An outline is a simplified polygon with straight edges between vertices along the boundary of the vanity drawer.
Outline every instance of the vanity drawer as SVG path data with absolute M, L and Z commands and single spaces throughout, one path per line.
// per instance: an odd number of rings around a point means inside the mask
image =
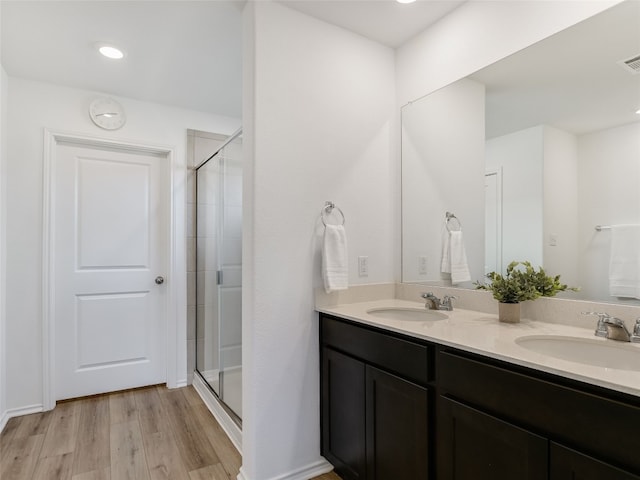
M 433 346 L 422 344 L 409 340 L 391 332 L 380 331 L 364 326 L 358 325 L 322 314 L 320 318 L 321 340 L 322 344 L 356 357 L 368 363 L 417 383 L 424 385 L 433 378 Z
M 626 467 L 632 471 L 640 471 L 640 434 L 640 399 L 615 392 L 608 393 L 603 389 L 549 374 L 519 367 L 512 367 L 502 362 L 443 347 L 438 353 L 436 374 L 440 395 L 452 398 L 559 441 L 601 458 Z

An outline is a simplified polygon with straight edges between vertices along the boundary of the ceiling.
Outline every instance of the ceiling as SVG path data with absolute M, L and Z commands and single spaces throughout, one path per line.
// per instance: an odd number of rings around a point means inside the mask
M 228 1 L 201 2 L 171 1 L 139 2 L 119 1 L 1 1 L 2 32 L 2 64 L 8 75 L 89 90 L 235 117 L 241 117 L 241 2 Z M 120 61 L 109 60 L 96 53 L 95 42 L 113 43 L 123 49 L 127 55 Z
M 9 76 L 29 79 L 239 118 L 241 114 L 242 72 L 242 10 L 246 0 L 174 1 L 41 1 L 1 0 L 1 40 L 2 65 Z M 429 26 L 463 2 L 456 0 L 418 0 L 416 4 L 402 5 L 392 0 L 327 1 L 317 0 L 281 1 L 289 7 L 353 31 L 386 45 L 395 47 Z M 116 44 L 126 52 L 122 61 L 109 60 L 97 54 L 95 45 L 99 42 Z
M 1 0 L 1 41 L 2 64 L 9 75 L 114 95 L 240 118 L 242 99 L 242 11 L 246 0 L 66 1 L 44 1 Z M 515 62 L 516 55 L 476 73 L 473 77 L 486 84 L 490 109 L 514 112 L 518 103 L 536 105 L 526 117 L 510 115 L 506 123 L 488 118 L 489 137 L 520 125 L 544 123 L 544 116 L 549 115 L 539 98 L 545 91 L 563 92 L 549 105 L 558 120 L 557 126 L 577 133 L 597 129 L 588 110 L 597 107 L 600 118 L 613 117 L 613 107 L 638 94 L 638 76 L 628 75 L 610 59 L 609 45 L 616 45 L 615 59 L 619 60 L 640 53 L 640 29 L 634 21 L 640 2 L 627 2 L 625 7 L 613 9 L 527 49 L 525 64 Z M 284 5 L 365 36 L 390 47 L 401 45 L 464 3 L 459 0 L 421 0 L 404 6 L 392 0 L 280 0 Z M 112 43 L 124 48 L 126 55 L 123 61 L 109 60 L 97 55 L 95 45 L 99 42 Z M 619 78 L 622 82 L 612 92 L 603 76 Z M 570 47 L 558 47 L 551 41 L 555 39 L 565 39 Z M 548 69 L 551 61 L 554 85 L 550 84 Z M 595 102 L 587 102 L 577 93 L 585 93 Z M 562 110 L 574 112 L 572 119 Z M 594 33 L 607 31 L 606 37 Z M 610 118 L 608 123 L 623 122 Z
M 467 0 L 418 0 L 414 3 L 408 4 L 400 4 L 394 0 L 280 0 L 279 3 L 311 16 L 342 27 L 383 44 L 392 47 L 398 47 L 463 4 Z

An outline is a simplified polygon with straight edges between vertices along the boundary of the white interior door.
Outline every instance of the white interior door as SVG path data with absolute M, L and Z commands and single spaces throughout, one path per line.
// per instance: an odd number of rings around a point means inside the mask
M 162 197 L 162 166 L 167 159 L 153 154 L 61 143 L 56 146 L 53 189 L 55 370 L 54 391 L 57 400 L 166 382 L 166 284 L 156 284 L 156 277 L 163 277 L 167 269 L 166 225 L 168 218 Z

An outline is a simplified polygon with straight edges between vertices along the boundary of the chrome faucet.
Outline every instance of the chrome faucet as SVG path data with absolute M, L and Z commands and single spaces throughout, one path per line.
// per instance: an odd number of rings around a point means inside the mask
M 594 315 L 598 316 L 598 323 L 594 334 L 597 336 L 613 340 L 627 342 L 640 342 L 640 319 L 636 320 L 633 336 L 628 330 L 623 320 L 616 317 L 612 317 L 606 313 L 588 312 L 583 312 L 583 315 Z
M 425 307 L 430 310 L 439 310 L 452 311 L 453 309 L 452 300 L 457 298 L 456 296 L 446 295 L 441 300 L 437 297 L 431 292 L 426 293 L 422 293 L 421 297 L 426 300 Z

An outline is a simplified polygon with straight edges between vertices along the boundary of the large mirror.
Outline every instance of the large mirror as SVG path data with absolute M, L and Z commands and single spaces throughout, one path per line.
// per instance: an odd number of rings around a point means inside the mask
M 560 274 L 565 282 L 582 289 L 570 298 L 640 304 L 640 299 L 610 295 L 611 226 L 640 224 L 640 113 L 640 1 L 629 0 L 433 93 L 402 107 L 402 282 L 473 287 L 472 281 L 482 280 L 488 271 L 503 271 L 511 260 L 528 260 L 554 274 Z M 441 270 L 442 250 L 448 234 L 447 229 L 461 231 L 471 281 L 455 281 Z M 447 225 L 446 212 L 455 215 Z

